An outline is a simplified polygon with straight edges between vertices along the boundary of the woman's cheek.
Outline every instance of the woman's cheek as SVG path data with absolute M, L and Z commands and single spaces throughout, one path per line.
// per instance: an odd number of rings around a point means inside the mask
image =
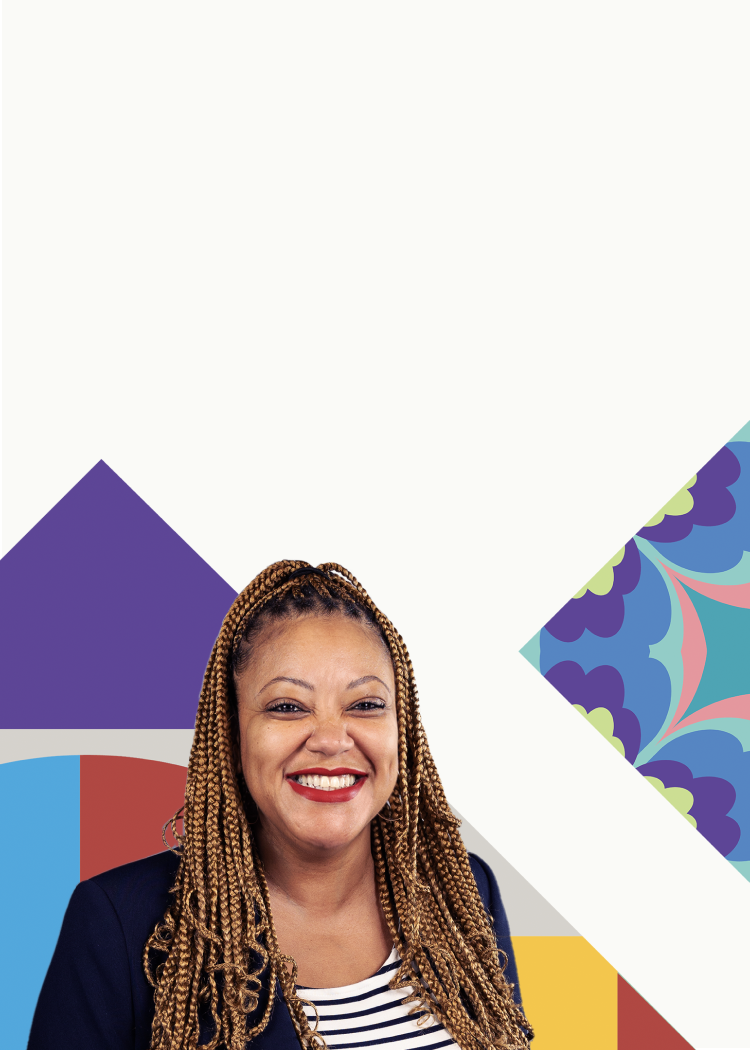
M 375 723 L 371 726 L 366 726 L 361 738 L 363 748 L 380 772 L 389 775 L 393 772 L 394 778 L 398 768 L 398 731 L 395 721 L 391 724 Z

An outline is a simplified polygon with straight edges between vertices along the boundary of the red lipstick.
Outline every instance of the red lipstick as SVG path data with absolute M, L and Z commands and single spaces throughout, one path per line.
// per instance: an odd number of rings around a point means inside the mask
M 324 803 L 339 803 L 351 801 L 358 793 L 367 779 L 367 774 L 360 770 L 346 767 L 327 768 L 321 767 L 313 767 L 296 771 L 285 778 L 294 791 L 310 801 Z M 329 776 L 353 775 L 358 778 L 353 785 L 335 790 L 322 790 L 300 784 L 294 778 L 300 775 L 312 775 Z
M 288 775 L 293 777 L 301 775 L 315 775 L 336 776 L 345 775 L 366 776 L 367 774 L 361 770 L 348 767 L 324 768 L 326 767 L 308 767 L 310 768 L 299 769 Z

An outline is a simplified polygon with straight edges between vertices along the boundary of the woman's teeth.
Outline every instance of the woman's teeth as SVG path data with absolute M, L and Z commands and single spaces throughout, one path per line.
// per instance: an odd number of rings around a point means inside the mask
M 353 786 L 358 778 L 354 775 L 329 776 L 317 775 L 297 775 L 294 778 L 300 785 L 327 791 L 331 791 Z

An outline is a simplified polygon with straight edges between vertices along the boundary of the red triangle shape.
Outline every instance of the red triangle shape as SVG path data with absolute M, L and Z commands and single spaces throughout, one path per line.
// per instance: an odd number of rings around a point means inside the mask
M 695 1049 L 618 974 L 618 1050 L 693 1050 Z

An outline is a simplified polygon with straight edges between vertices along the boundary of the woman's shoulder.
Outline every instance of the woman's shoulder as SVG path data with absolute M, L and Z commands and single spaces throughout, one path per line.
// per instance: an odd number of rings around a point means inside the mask
M 151 856 L 110 869 L 94 876 L 86 881 L 96 885 L 106 893 L 113 901 L 136 902 L 142 898 L 158 894 L 168 894 L 174 883 L 180 860 L 179 855 L 167 850 Z
M 79 884 L 77 892 L 86 895 L 89 899 L 103 894 L 115 912 L 123 929 L 126 941 L 130 942 L 133 937 L 138 941 L 143 936 L 140 947 L 163 915 L 169 903 L 179 864 L 179 856 L 168 850 L 158 854 L 105 871 Z
M 486 862 L 473 853 L 469 853 L 470 866 L 481 898 L 492 922 L 498 946 L 505 954 L 507 958 L 505 973 L 506 979 L 515 986 L 514 997 L 517 1003 L 521 1003 L 520 993 L 511 933 L 505 908 L 494 872 Z
M 468 855 L 472 872 L 480 895 L 487 911 L 491 913 L 496 897 L 499 901 L 499 891 L 494 873 L 487 863 L 471 851 Z
M 470 864 L 480 896 L 493 925 L 498 943 L 506 953 L 512 952 L 508 919 L 496 877 L 490 866 L 483 860 L 474 854 L 469 853 Z

